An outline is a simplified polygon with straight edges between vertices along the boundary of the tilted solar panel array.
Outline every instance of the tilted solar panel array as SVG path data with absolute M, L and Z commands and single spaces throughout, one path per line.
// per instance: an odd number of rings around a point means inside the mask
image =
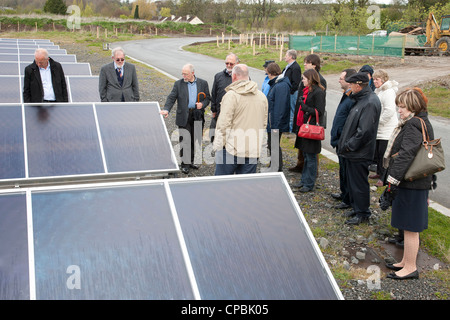
M 0 299 L 161 299 L 254 300 L 342 299 L 342 295 L 282 173 L 174 179 L 122 181 L 122 177 L 140 177 L 150 174 L 179 172 L 178 164 L 157 102 L 98 103 L 98 77 L 88 75 L 66 75 L 70 99 L 69 103 L 45 104 L 23 104 L 21 99 L 23 83 L 22 69 L 33 50 L 30 41 L 0 39 L 0 60 L 0 66 L 18 73 L 0 76 L 0 186 L 0 229 Z M 62 62 L 64 70 L 71 64 L 83 67 L 75 62 Z M 47 41 L 36 41 L 33 45 L 53 45 Z M 16 50 L 17 62 L 10 51 Z M 67 52 L 54 51 L 54 55 Z
M 175 173 L 179 170 L 176 158 L 164 123 L 161 118 L 159 105 L 155 102 L 140 102 L 136 103 L 77 103 L 45 104 L 0 104 L 0 160 L 0 185 L 18 185 L 54 181 L 84 179 L 98 179 L 110 176 L 141 176 L 147 174 Z
M 37 48 L 45 48 L 48 50 L 50 57 L 61 64 L 63 68 L 68 88 L 69 102 L 99 102 L 100 100 L 98 89 L 98 76 L 92 76 L 90 64 L 77 62 L 76 56 L 72 54 L 67 54 L 66 50 L 46 40 L 31 40 L 23 41 L 23 39 L 0 39 L 0 84 L 5 84 L 0 87 L 0 96 L 6 98 L 1 101 L 3 103 L 19 103 L 23 102 L 22 94 L 23 88 L 23 78 L 25 67 L 34 61 L 34 53 Z
M 137 299 L 276 300 L 322 300 L 341 299 L 341 295 L 282 173 L 233 176 L 155 180 L 74 186 L 28 188 L 21 191 L 0 192 L 0 257 L 3 262 L 0 299 Z M 214 194 L 215 201 L 201 201 L 192 194 Z

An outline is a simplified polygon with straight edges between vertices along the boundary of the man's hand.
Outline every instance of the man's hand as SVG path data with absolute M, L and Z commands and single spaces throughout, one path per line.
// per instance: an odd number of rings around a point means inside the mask
M 161 110 L 160 113 L 162 115 L 166 118 L 168 117 L 169 112 L 166 110 Z

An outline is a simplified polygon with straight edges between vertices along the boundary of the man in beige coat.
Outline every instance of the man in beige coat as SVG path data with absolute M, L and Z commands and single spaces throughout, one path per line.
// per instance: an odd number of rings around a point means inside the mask
M 259 90 L 256 82 L 249 80 L 249 76 L 248 67 L 244 64 L 238 64 L 233 68 L 232 75 L 232 83 L 225 89 L 226 93 L 221 102 L 221 115 L 218 120 L 215 133 L 214 146 L 216 153 L 216 166 L 215 175 L 256 173 L 258 159 L 261 155 L 262 143 L 267 124 L 268 116 L 268 102 L 266 96 Z

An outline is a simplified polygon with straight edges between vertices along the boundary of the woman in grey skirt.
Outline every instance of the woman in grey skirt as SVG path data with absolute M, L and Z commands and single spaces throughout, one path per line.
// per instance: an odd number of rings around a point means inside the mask
M 428 227 L 428 194 L 432 184 L 432 176 L 426 177 L 412 181 L 405 181 L 404 177 L 423 141 L 422 128 L 420 118 L 425 121 L 430 139 L 434 139 L 433 129 L 428 118 L 427 107 L 427 99 L 419 88 L 408 88 L 396 96 L 396 103 L 400 117 L 399 124 L 394 130 L 388 144 L 384 157 L 384 165 L 387 169 L 387 191 L 391 193 L 392 200 L 392 209 L 391 226 L 404 231 L 404 249 L 403 258 L 399 263 L 387 264 L 387 267 L 397 272 L 390 273 L 388 277 L 396 280 L 415 279 L 419 277 L 416 262 L 419 246 L 419 233 Z

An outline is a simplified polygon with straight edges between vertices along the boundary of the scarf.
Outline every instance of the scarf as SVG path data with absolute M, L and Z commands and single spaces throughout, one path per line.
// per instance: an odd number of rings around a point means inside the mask
M 300 107 L 297 116 L 297 125 L 300 127 L 303 123 L 303 117 L 304 113 L 301 108 L 301 105 Z M 303 102 L 305 103 L 309 90 L 309 87 L 304 87 L 303 90 L 302 94 Z
M 393 131 L 388 142 L 388 143 L 383 159 L 383 166 L 386 170 L 388 168 L 391 156 L 391 150 L 395 140 L 400 131 L 407 121 L 414 117 L 414 113 L 411 113 L 408 117 L 404 119 L 400 119 L 397 126 Z

